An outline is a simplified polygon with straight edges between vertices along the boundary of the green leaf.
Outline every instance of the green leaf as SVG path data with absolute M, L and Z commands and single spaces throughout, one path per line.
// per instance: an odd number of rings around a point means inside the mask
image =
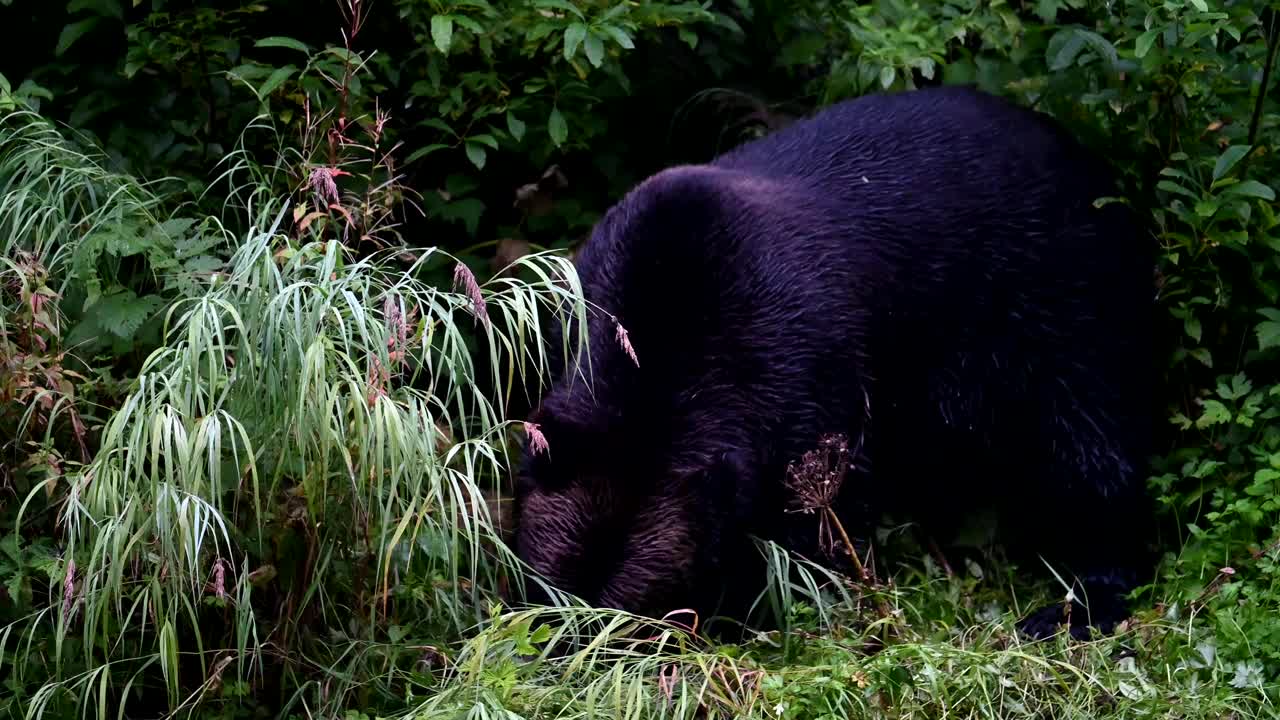
M 102 16 L 123 20 L 124 16 L 122 6 L 118 0 L 71 0 L 67 6 L 66 11 L 69 16 L 84 10 L 88 10 Z
M 567 140 L 568 128 L 564 117 L 557 107 L 553 107 L 550 114 L 548 122 L 548 131 L 553 141 L 557 146 L 561 146 Z
M 600 67 L 604 57 L 604 48 L 603 43 L 600 37 L 594 33 L 586 35 L 584 43 L 584 47 L 588 61 L 595 67 Z
M 485 33 L 484 27 L 473 19 L 465 16 L 454 16 L 453 19 L 456 24 L 478 35 Z
M 1046 57 L 1051 71 L 1061 71 L 1072 65 L 1085 45 L 1085 40 L 1073 29 L 1059 31 L 1050 38 L 1046 50 Z
M 508 111 L 506 114 L 508 129 L 516 141 L 520 141 L 524 136 L 526 129 L 526 124 L 514 115 L 512 112 Z
M 292 76 L 296 69 L 293 65 L 289 65 L 280 68 L 276 68 L 257 90 L 257 93 L 260 98 L 264 98 L 268 96 L 282 85 Z
M 96 305 L 97 320 L 101 327 L 123 340 L 131 339 L 144 322 L 160 307 L 164 304 L 161 298 L 154 295 L 139 297 L 131 290 L 126 289 L 102 298 Z
M 96 26 L 101 21 L 101 17 L 92 17 L 64 26 L 58 40 L 55 51 L 55 56 L 61 56 L 78 40 Z
M 466 154 L 468 158 L 476 168 L 482 170 L 484 167 L 486 159 L 486 149 L 482 144 L 468 140 L 464 146 Z
M 1135 56 L 1140 59 L 1146 56 L 1150 51 L 1153 46 L 1155 41 L 1163 31 L 1163 28 L 1154 28 L 1145 32 L 1138 37 L 1135 44 Z
M 310 55 L 312 51 L 310 47 L 306 44 L 293 38 L 282 36 L 270 36 L 259 40 L 255 42 L 255 47 L 263 48 L 274 47 L 292 49 Z
M 451 46 L 453 31 L 453 20 L 450 16 L 444 15 L 434 15 L 431 20 L 431 34 L 434 44 L 440 52 L 447 55 Z
M 634 42 L 632 38 L 624 29 L 611 25 L 603 25 L 598 29 L 608 35 L 619 45 L 625 49 L 629 50 L 634 49 Z
M 497 150 L 499 146 L 497 140 L 492 135 L 485 133 L 470 136 L 467 140 L 469 142 L 476 142 L 488 146 L 493 149 Z
M 1255 180 L 1246 180 L 1226 187 L 1223 191 L 1221 195 L 1235 195 L 1239 196 L 1257 198 L 1269 201 L 1273 201 L 1277 198 L 1273 189 L 1267 185 Z
M 540 9 L 558 9 L 570 13 L 579 18 L 583 17 L 582 12 L 575 6 L 565 0 L 536 0 L 534 6 Z
M 1232 145 L 1225 150 L 1218 158 L 1215 164 L 1213 172 L 1212 178 L 1215 182 L 1230 172 L 1249 151 L 1252 146 L 1244 145 Z
M 570 25 L 564 34 L 564 56 L 566 60 L 572 60 L 576 53 L 579 47 L 587 36 L 587 28 L 585 24 L 577 22 Z
M 1265 350 L 1280 347 L 1280 310 L 1269 308 L 1258 311 L 1269 319 L 1258 324 L 1255 328 L 1260 350 Z
M 1197 428 L 1204 429 L 1212 425 L 1220 424 L 1230 422 L 1232 415 L 1230 411 L 1222 402 L 1215 400 L 1205 400 L 1203 404 L 1203 412 L 1197 420 L 1195 424 Z
M 1198 10 L 1201 12 L 1208 12 L 1209 9 L 1206 0 L 1190 0 L 1191 4 Z
M 436 151 L 448 148 L 450 146 L 443 144 L 431 144 L 415 151 L 406 158 L 405 163 L 410 164 Z
M 896 76 L 896 72 L 894 68 L 890 66 L 886 66 L 881 68 L 879 75 L 880 84 L 886 89 L 890 88 L 892 85 Z
M 1200 320 L 1190 315 L 1184 321 L 1184 329 L 1188 336 L 1198 343 L 1201 341 L 1202 333 L 1202 326 Z
M 1182 195 L 1189 198 L 1196 199 L 1198 196 L 1189 189 L 1179 184 L 1169 180 L 1160 180 L 1156 186 L 1158 189 Z

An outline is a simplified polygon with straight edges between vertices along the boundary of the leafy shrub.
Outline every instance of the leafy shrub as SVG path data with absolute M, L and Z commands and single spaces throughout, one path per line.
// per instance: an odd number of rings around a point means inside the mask
M 20 56 L 0 81 L 0 111 L 32 106 L 85 132 L 107 153 L 102 163 L 25 113 L 11 117 L 1 135 L 0 432 L 5 437 L 0 518 L 0 666 L 11 713 L 104 714 L 120 699 L 229 717 L 252 713 L 407 713 L 415 717 L 581 715 L 902 716 L 1262 717 L 1279 701 L 1280 516 L 1280 241 L 1276 233 L 1274 68 L 1280 25 L 1273 7 L 1247 2 L 1041 0 L 1030 5 L 949 0 L 655 2 L 344 0 L 324 13 L 296 2 L 145 4 L 77 0 L 18 9 L 51 52 Z M 786 120 L 779 105 L 814 107 L 866 92 L 966 81 L 1054 114 L 1123 173 L 1124 198 L 1143 213 L 1161 256 L 1152 278 L 1167 346 L 1158 367 L 1167 426 L 1150 481 L 1168 523 L 1163 565 L 1139 599 L 1146 609 L 1116 639 L 1023 646 L 1009 628 L 1029 589 L 996 562 L 950 577 L 927 561 L 872 590 L 821 573 L 771 547 L 771 608 L 782 629 L 723 647 L 694 631 L 584 608 L 509 613 L 490 606 L 502 581 L 520 581 L 489 503 L 502 487 L 510 418 L 495 396 L 543 362 L 527 343 L 549 321 L 536 309 L 583 313 L 567 263 L 541 249 L 571 247 L 622 188 L 693 145 L 698 157 Z M 674 123 L 708 98 L 721 134 L 711 141 Z M 180 184 L 148 185 L 132 177 L 179 176 Z

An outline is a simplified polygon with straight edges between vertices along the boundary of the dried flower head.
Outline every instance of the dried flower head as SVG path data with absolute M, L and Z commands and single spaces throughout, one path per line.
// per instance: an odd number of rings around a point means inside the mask
M 69 614 L 74 602 L 75 590 L 76 565 L 74 559 L 69 559 L 64 579 L 64 604 L 63 609 L 64 615 Z
M 615 317 L 614 320 L 616 328 L 615 338 L 624 351 L 636 366 L 639 367 L 638 359 L 635 351 L 629 339 L 628 332 Z
M 220 599 L 224 599 L 227 597 L 225 580 L 225 566 L 227 561 L 221 558 L 215 560 L 214 569 L 214 587 L 215 595 Z
M 523 426 L 529 440 L 530 448 L 533 454 L 545 453 L 548 449 L 548 443 L 538 424 L 524 421 Z
M 839 433 L 820 436 L 817 448 L 804 454 L 798 463 L 794 462 L 788 466 L 785 484 L 793 495 L 789 512 L 817 513 L 819 520 L 818 536 L 821 549 L 828 554 L 834 554 L 837 544 L 835 534 L 839 533 L 845 549 L 860 576 L 867 580 L 868 575 L 832 506 L 852 465 L 852 461 L 847 437 Z
M 487 308 L 478 283 L 473 273 L 464 263 L 458 262 L 455 267 L 453 282 L 455 292 L 461 284 L 472 303 L 474 313 L 487 325 L 489 321 L 487 314 Z
M 794 462 L 788 467 L 786 485 L 793 493 L 794 512 L 811 513 L 831 506 L 835 499 L 852 464 L 847 437 L 840 434 L 828 434 L 820 438 L 816 449 L 805 453 L 798 463 Z
M 308 180 L 308 187 L 312 189 L 315 194 L 317 204 L 321 207 L 326 207 L 331 204 L 339 202 L 340 198 L 335 178 L 341 172 L 332 168 L 320 166 L 313 169 Z

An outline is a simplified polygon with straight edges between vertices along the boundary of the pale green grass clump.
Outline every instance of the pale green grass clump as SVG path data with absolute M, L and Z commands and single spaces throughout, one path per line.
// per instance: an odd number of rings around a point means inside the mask
M 683 629 L 610 611 L 571 609 L 530 610 L 503 615 L 462 646 L 448 675 L 409 717 L 419 720 L 442 718 L 856 718 L 967 719 L 1044 718 L 1135 718 L 1232 719 L 1280 717 L 1275 704 L 1280 682 L 1251 672 L 1257 665 L 1218 658 L 1211 630 L 1195 619 L 1176 619 L 1176 612 L 1132 623 L 1114 636 L 1083 643 L 1064 638 L 1033 644 L 1017 635 L 1006 591 L 967 579 L 913 574 L 901 584 L 878 592 L 892 612 L 884 618 L 865 597 L 858 611 L 831 596 L 792 605 L 792 632 L 751 633 L 743 644 L 723 645 Z
M 533 281 L 503 276 L 482 285 L 463 266 L 433 250 L 356 256 L 336 240 L 289 237 L 289 206 L 245 191 L 251 229 L 238 237 L 223 231 L 230 259 L 164 308 L 164 342 L 144 361 L 123 402 L 100 427 L 97 452 L 86 466 L 61 478 L 57 524 L 61 531 L 60 592 L 46 608 L 0 633 L 6 652 L 48 625 L 55 626 L 52 666 L 80 668 L 71 675 L 47 677 L 28 712 L 35 716 L 71 695 L 88 711 L 107 712 L 134 680 L 160 669 L 172 708 L 200 699 L 213 686 L 262 674 L 263 655 L 326 623 L 369 640 L 388 614 L 394 590 L 405 575 L 440 579 L 415 622 L 457 628 L 476 622 L 503 569 L 517 570 L 483 498 L 505 470 L 504 445 L 510 424 L 480 389 L 474 336 L 488 356 L 492 387 L 543 373 L 548 363 L 538 339 L 548 316 L 561 323 L 586 314 L 571 263 L 551 254 L 532 254 L 515 262 Z M 0 143 L 6 192 L 0 216 L 6 262 L 33 253 L 61 272 L 64 286 L 85 279 L 59 259 L 99 225 L 163 221 L 160 198 L 99 168 L 96 158 L 78 152 L 42 122 L 11 120 Z M 255 606 L 256 583 L 277 569 L 251 567 L 246 558 L 269 552 L 271 524 L 301 529 L 305 584 L 284 589 L 279 623 Z M 443 290 L 422 280 L 424 266 L 444 260 L 461 287 Z M 330 576 L 336 564 L 354 568 L 359 597 L 337 595 Z M 179 696 L 192 676 L 206 680 L 191 696 Z M 220 622 L 209 623 L 209 603 L 225 609 Z M 50 491 L 42 484 L 25 498 L 24 507 Z M 14 681 L 25 683 L 24 663 L 13 664 Z M 261 637 L 265 619 L 274 637 Z

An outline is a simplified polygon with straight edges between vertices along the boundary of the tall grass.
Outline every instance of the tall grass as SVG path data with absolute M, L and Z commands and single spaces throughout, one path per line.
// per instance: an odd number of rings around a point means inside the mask
M 462 265 L 430 247 L 416 252 L 412 264 L 391 251 L 354 258 L 339 241 L 291 232 L 289 203 L 246 191 L 249 232 L 226 240 L 233 251 L 226 267 L 165 309 L 163 344 L 146 359 L 122 403 L 101 427 L 98 451 L 82 470 L 65 476 L 57 518 L 63 548 L 60 587 L 46 609 L 0 635 L 5 651 L 22 652 L 20 638 L 53 624 L 52 663 L 31 665 L 35 672 L 59 668 L 51 678 L 26 678 L 23 662 L 12 665 L 16 683 L 41 682 L 27 715 L 40 718 L 73 700 L 92 715 L 129 714 L 126 705 L 140 696 L 145 707 L 178 709 L 235 680 L 255 686 L 273 661 L 287 674 L 313 675 L 309 667 L 360 657 L 347 643 L 374 643 L 408 604 L 418 625 L 457 631 L 483 617 L 501 573 L 520 581 L 518 563 L 503 543 L 484 496 L 501 482 L 510 423 L 482 393 L 473 355 L 476 345 L 489 355 L 493 386 L 547 369 L 539 338 L 549 317 L 563 325 L 586 314 L 571 263 L 551 254 L 528 255 L 515 263 L 532 281 L 503 277 L 481 284 Z M 91 224 L 130 214 L 159 223 L 160 198 L 101 169 L 93 157 L 73 152 L 48 125 L 26 121 L 0 138 L 4 258 L 35 251 L 57 266 Z M 339 707 L 362 675 L 335 663 L 321 693 Z M 425 265 L 442 262 L 457 267 L 460 288 L 438 288 L 423 280 Z M 43 485 L 27 494 L 20 514 L 47 491 Z M 148 684 L 158 668 L 164 703 Z M 64 283 L 79 279 L 68 266 Z

